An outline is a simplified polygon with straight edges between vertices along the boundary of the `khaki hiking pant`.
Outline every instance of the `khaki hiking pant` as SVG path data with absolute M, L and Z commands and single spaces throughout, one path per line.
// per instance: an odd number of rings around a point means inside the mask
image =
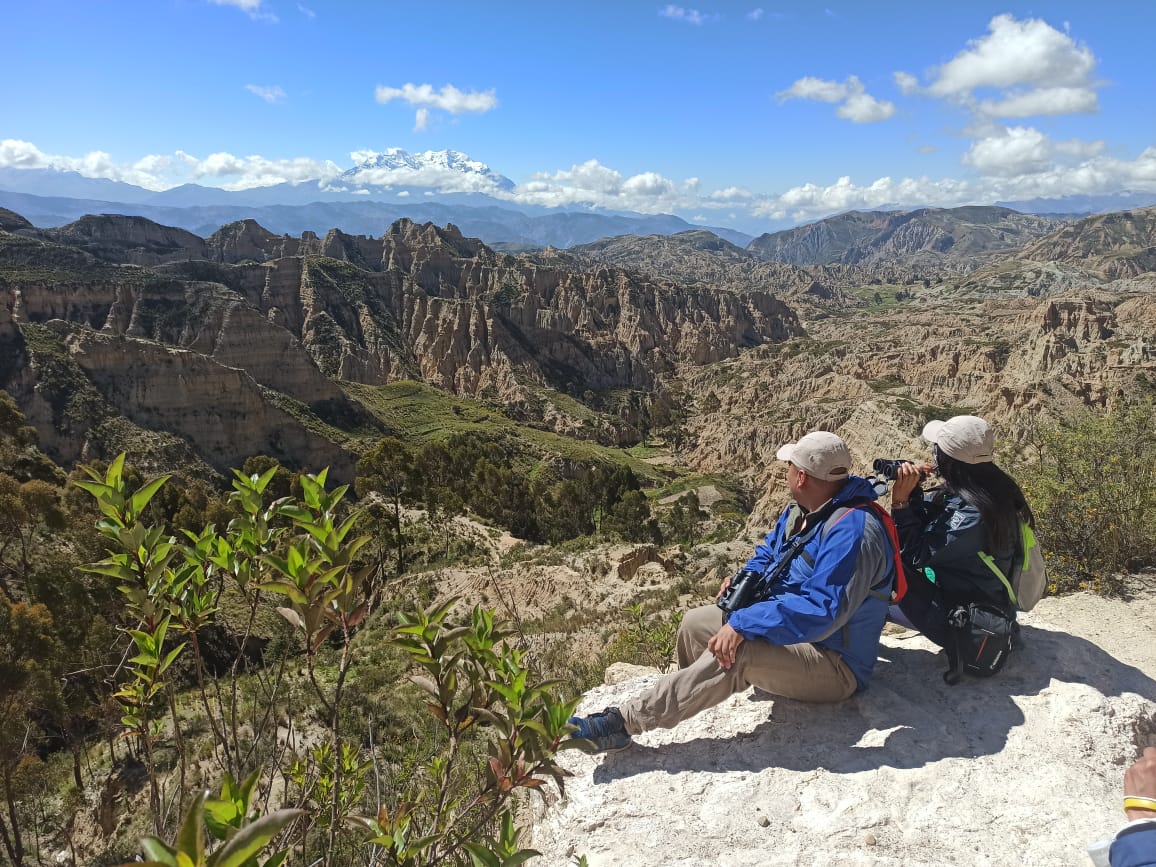
M 753 685 L 771 694 L 808 702 L 836 702 L 850 697 L 857 689 L 856 678 L 837 652 L 810 644 L 779 646 L 760 639 L 745 640 L 738 646 L 735 664 L 728 670 L 721 667 L 707 648 L 707 642 L 723 625 L 722 612 L 715 604 L 689 610 L 682 620 L 677 639 L 679 671 L 661 677 L 652 687 L 619 707 L 629 734 L 637 734 L 655 728 L 669 728 L 721 702 L 729 696 Z

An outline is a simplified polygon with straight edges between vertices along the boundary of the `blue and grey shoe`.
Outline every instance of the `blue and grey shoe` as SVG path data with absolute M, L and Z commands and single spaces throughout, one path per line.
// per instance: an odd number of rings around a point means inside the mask
M 570 738 L 589 741 L 595 747 L 588 752 L 605 752 L 622 750 L 632 744 L 631 736 L 626 730 L 623 718 L 617 707 L 609 707 L 598 713 L 585 717 L 571 717 L 567 723 L 576 727 Z

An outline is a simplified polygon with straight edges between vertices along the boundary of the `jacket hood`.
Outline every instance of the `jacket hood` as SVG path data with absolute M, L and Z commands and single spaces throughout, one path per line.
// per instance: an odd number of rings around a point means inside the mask
M 876 500 L 878 496 L 876 490 L 871 481 L 859 476 L 850 476 L 845 484 L 833 498 L 834 502 L 841 504 L 856 499 Z

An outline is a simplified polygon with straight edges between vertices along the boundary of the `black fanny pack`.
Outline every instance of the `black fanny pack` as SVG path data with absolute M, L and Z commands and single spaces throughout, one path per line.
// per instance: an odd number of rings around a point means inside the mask
M 950 684 L 958 683 L 963 672 L 982 677 L 992 676 L 1003 668 L 1014 646 L 1017 632 L 1015 618 L 994 605 L 972 603 L 952 608 L 947 615 L 947 649 L 950 668 L 943 679 Z

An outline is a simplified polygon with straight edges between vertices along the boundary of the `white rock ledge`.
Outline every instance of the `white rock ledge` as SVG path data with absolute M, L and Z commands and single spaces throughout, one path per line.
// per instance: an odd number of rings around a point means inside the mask
M 1156 744 L 1156 594 L 1126 603 L 1079 595 L 1043 601 L 1033 614 L 1023 615 L 1025 645 L 1001 675 L 991 680 L 968 679 L 956 688 L 942 683 L 943 659 L 927 641 L 914 633 L 884 639 L 871 689 L 838 706 L 809 705 L 747 692 L 671 730 L 647 732 L 628 750 L 608 755 L 563 754 L 563 764 L 576 775 L 567 781 L 565 798 L 538 799 L 531 845 L 543 852 L 542 865 L 569 865 L 581 854 L 595 867 L 734 865 L 1055 865 L 1087 864 L 1086 844 L 1114 832 L 1123 819 L 1120 808 L 1122 771 L 1143 746 Z M 592 712 L 636 694 L 658 675 L 651 672 L 590 691 L 580 712 Z

